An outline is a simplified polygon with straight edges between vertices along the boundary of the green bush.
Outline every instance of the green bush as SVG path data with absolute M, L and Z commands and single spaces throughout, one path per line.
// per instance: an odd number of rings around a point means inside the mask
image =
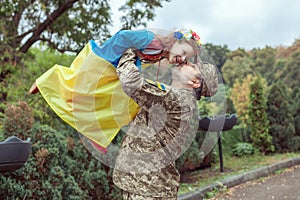
M 230 156 L 232 153 L 232 149 L 233 149 L 235 144 L 242 142 L 245 142 L 243 136 L 243 128 L 242 128 L 239 126 L 234 126 L 233 129 L 226 131 L 221 133 L 222 149 L 224 155 L 226 155 Z M 217 144 L 216 147 L 217 149 Z
M 289 90 L 282 82 L 277 82 L 271 86 L 269 95 L 268 96 L 268 118 L 270 122 L 270 132 L 272 135 L 273 139 L 272 141 L 275 147 L 276 152 L 282 153 L 283 152 L 296 151 L 300 149 L 300 145 L 296 131 L 295 126 L 295 120 L 293 114 L 293 110 L 296 109 L 293 104 L 293 101 Z
M 257 151 L 258 151 L 252 144 L 248 143 L 240 142 L 242 143 L 238 143 L 234 145 L 232 152 L 235 156 L 241 157 L 242 156 L 251 155 L 255 153 Z
M 32 128 L 34 121 L 33 115 L 31 109 L 26 102 L 20 100 L 17 104 L 13 105 L 11 104 L 6 107 L 5 111 L 5 115 L 3 121 L 3 125 L 4 131 L 3 133 L 4 137 L 8 137 L 13 135 L 17 136 L 22 139 L 26 139 L 22 136 Z
M 266 95 L 267 91 L 267 87 L 266 80 L 259 75 L 255 77 L 250 86 L 250 104 L 248 108 L 248 114 L 249 116 L 248 125 L 251 129 L 251 133 L 250 138 L 251 138 L 251 142 L 254 146 L 260 150 L 260 152 L 264 154 L 272 152 L 276 149 L 275 148 L 272 142 L 273 136 L 269 133 L 270 123 L 268 118 L 267 107 L 267 99 Z
M 67 129 L 63 131 L 57 131 L 49 126 L 38 123 L 33 124 L 32 128 L 28 130 L 29 125 L 31 125 L 31 120 L 26 120 L 31 117 L 30 112 L 20 112 L 20 105 L 16 105 L 11 107 L 9 112 L 6 112 L 5 121 L 3 128 L 0 132 L 3 138 L 13 135 L 16 135 L 24 139 L 31 138 L 32 146 L 31 153 L 24 167 L 12 172 L 0 173 L 0 197 L 5 200 L 16 199 L 69 199 L 76 200 L 87 199 L 116 200 L 121 198 L 121 191 L 112 183 L 112 170 L 103 165 L 90 154 L 81 143 L 81 142 L 71 129 Z M 19 118 L 10 113 L 19 112 Z M 17 129 L 18 126 L 22 131 Z M 19 121 L 23 118 L 23 122 Z
M 62 133 L 58 132 L 46 125 L 41 125 L 37 123 L 33 127 L 26 135 L 31 137 L 33 145 L 31 155 L 26 163 L 24 167 L 12 172 L 8 172 L 0 174 L 0 196 L 10 199 L 22 199 L 26 197 L 26 199 L 99 199 L 103 200 L 120 199 L 121 191 L 112 184 L 112 171 L 103 165 L 97 160 L 90 155 L 82 144 L 78 140 L 74 140 L 74 147 L 68 147 L 68 139 Z

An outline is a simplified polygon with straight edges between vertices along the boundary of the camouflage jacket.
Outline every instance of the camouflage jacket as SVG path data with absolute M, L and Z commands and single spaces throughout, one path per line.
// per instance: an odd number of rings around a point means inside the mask
M 135 64 L 135 55 L 132 50 L 127 50 L 120 60 L 117 72 L 124 91 L 128 95 L 141 107 L 140 111 L 130 125 L 125 137 L 122 142 L 113 173 L 113 182 L 120 188 L 125 191 L 146 196 L 159 197 L 176 197 L 180 180 L 180 176 L 175 167 L 175 161 L 189 146 L 198 128 L 198 119 L 196 101 L 192 91 L 184 89 L 180 90 L 155 82 L 144 80 Z

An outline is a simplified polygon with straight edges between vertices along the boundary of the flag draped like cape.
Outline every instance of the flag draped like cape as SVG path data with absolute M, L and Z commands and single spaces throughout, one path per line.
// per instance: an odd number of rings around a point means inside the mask
M 154 37 L 153 33 L 147 30 L 139 31 L 121 31 L 105 42 L 102 46 L 98 46 L 92 39 L 75 58 L 70 67 L 55 65 L 36 80 L 36 84 L 41 94 L 56 114 L 80 133 L 89 139 L 94 143 L 106 148 L 111 142 L 121 128 L 129 123 L 137 113 L 139 109 L 138 105 L 129 97 L 122 90 L 116 71 L 116 67 L 123 52 L 128 48 L 144 49 L 150 44 Z

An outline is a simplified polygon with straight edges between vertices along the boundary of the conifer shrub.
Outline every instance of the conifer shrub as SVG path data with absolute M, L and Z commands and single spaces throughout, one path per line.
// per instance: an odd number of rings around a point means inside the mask
M 31 154 L 23 167 L 15 171 L 0 173 L 0 197 L 5 200 L 16 199 L 68 199 L 77 200 L 88 199 L 111 200 L 121 199 L 121 191 L 112 184 L 112 170 L 104 165 L 90 154 L 81 143 L 77 135 L 62 131 L 58 131 L 47 125 L 32 122 L 32 115 L 25 102 L 12 106 L 8 106 L 5 115 L 3 127 L 1 131 L 4 138 L 15 135 L 23 139 L 31 138 L 32 145 Z
M 281 153 L 283 152 L 296 151 L 300 149 L 299 135 L 296 134 L 295 125 L 295 121 L 293 113 L 292 101 L 289 90 L 283 83 L 279 82 L 272 84 L 268 97 L 268 110 L 267 108 L 268 115 L 268 119 L 270 122 L 270 133 L 274 139 L 272 141 L 275 147 L 275 151 Z
M 253 146 L 257 148 L 264 154 L 269 153 L 274 151 L 274 146 L 272 142 L 272 136 L 269 132 L 270 125 L 269 122 L 267 112 L 267 100 L 266 81 L 261 76 L 257 76 L 253 81 L 250 86 L 250 104 L 248 110 L 249 118 L 248 125 L 251 129 L 251 135 L 250 135 Z

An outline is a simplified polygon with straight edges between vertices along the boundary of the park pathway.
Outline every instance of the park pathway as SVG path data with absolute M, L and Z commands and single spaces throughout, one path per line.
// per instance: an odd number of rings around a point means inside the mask
M 277 174 L 266 177 L 256 180 L 252 181 L 230 188 L 225 192 L 220 193 L 215 197 L 209 200 L 286 200 L 284 199 L 291 200 L 300 200 L 300 165 L 295 166 L 287 169 L 282 170 L 282 173 Z

